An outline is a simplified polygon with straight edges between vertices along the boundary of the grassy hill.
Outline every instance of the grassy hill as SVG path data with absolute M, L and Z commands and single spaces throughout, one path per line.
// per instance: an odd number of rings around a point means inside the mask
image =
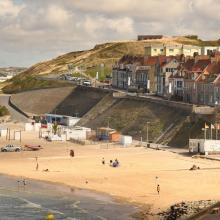
M 196 38 L 186 37 L 168 37 L 161 39 L 157 40 L 135 41 L 112 42 L 96 45 L 93 49 L 89 50 L 73 52 L 62 55 L 48 61 L 41 62 L 34 65 L 23 72 L 11 80 L 3 90 L 4 92 L 8 93 L 31 89 L 32 84 L 36 88 L 55 87 L 59 87 L 64 85 L 59 83 L 53 82 L 43 82 L 35 77 L 41 75 L 60 74 L 67 71 L 69 66 L 71 66 L 73 70 L 75 66 L 80 67 L 84 69 L 83 74 L 91 77 L 95 77 L 97 70 L 99 73 L 100 79 L 103 79 L 106 75 L 111 73 L 111 69 L 113 64 L 120 59 L 123 55 L 127 54 L 136 55 L 144 55 L 144 46 L 148 43 L 167 43 L 199 45 L 199 46 L 210 45 L 220 45 L 220 41 L 204 41 Z M 25 83 L 26 80 L 32 83 Z

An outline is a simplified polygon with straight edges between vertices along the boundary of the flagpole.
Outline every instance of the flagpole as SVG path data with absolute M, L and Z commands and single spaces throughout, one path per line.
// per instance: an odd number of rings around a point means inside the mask
M 215 123 L 216 135 L 216 141 L 217 139 L 217 124 Z
M 210 127 L 211 129 L 211 134 L 210 132 L 211 138 L 210 138 L 212 141 L 212 123 Z

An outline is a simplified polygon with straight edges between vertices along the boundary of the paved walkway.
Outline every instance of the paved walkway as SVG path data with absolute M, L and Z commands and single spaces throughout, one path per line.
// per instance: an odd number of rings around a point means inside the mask
M 14 121 L 24 122 L 28 122 L 28 118 L 24 116 L 24 115 L 17 111 L 8 104 L 8 103 L 10 96 L 11 95 L 1 94 L 0 95 L 0 105 L 2 105 L 7 106 L 5 107 L 9 110 L 11 117 L 11 119 Z

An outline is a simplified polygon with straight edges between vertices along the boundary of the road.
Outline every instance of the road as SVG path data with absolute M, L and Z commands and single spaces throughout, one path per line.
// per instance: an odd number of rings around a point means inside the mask
M 5 107 L 9 110 L 11 117 L 11 119 L 14 121 L 24 122 L 28 122 L 28 117 L 27 119 L 24 115 L 17 111 L 13 108 L 11 106 L 10 107 L 8 103 L 10 96 L 11 95 L 1 94 L 0 95 L 0 105 L 7 106 Z

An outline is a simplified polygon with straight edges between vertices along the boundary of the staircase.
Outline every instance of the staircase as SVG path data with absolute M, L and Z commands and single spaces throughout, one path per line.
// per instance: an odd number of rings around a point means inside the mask
M 159 136 L 155 142 L 156 143 L 164 145 L 167 145 L 174 137 L 179 131 L 182 127 L 186 121 L 187 119 L 181 121 L 177 121 L 173 123 Z

